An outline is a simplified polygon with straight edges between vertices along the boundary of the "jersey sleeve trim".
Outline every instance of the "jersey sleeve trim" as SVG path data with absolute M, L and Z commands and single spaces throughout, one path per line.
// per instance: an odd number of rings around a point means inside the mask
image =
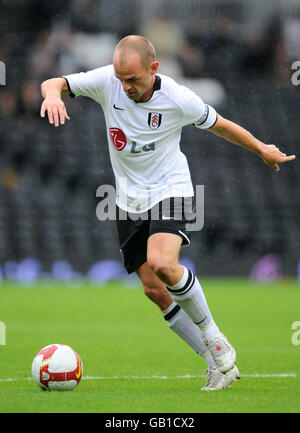
M 216 123 L 218 115 L 217 114 L 216 110 L 212 107 L 210 105 L 206 104 L 205 106 L 205 110 L 203 114 L 199 120 L 193 124 L 196 128 L 201 129 L 206 129 L 210 128 Z
M 216 117 L 215 121 L 209 128 L 213 127 L 217 121 L 218 119 L 218 115 L 216 112 Z
M 67 85 L 69 92 L 69 96 L 73 98 L 75 98 L 76 95 L 72 92 L 69 81 L 65 76 L 62 76 L 62 78 L 64 78 L 67 84 Z

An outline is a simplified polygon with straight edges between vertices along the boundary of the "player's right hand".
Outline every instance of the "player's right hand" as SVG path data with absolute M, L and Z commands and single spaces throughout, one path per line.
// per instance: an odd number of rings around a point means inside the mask
M 45 117 L 45 113 L 47 112 L 49 123 L 52 124 L 56 127 L 65 123 L 65 120 L 71 120 L 67 113 L 65 105 L 61 98 L 56 96 L 47 96 L 44 100 L 41 106 L 40 114 L 43 119 Z

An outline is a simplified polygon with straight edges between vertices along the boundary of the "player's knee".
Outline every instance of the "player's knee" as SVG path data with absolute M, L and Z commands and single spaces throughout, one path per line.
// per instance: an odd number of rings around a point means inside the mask
M 164 257 L 160 255 L 148 255 L 147 260 L 148 263 L 153 272 L 160 278 L 164 280 L 165 279 L 174 272 L 175 268 L 176 268 L 177 264 L 173 262 L 173 260 L 167 257 Z

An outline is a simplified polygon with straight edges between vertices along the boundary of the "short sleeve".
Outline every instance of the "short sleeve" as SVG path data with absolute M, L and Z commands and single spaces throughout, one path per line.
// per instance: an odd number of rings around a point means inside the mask
M 71 96 L 75 97 L 80 96 L 84 96 L 89 97 L 93 99 L 98 103 L 103 104 L 104 100 L 104 91 L 106 86 L 108 82 L 111 78 L 113 74 L 113 65 L 107 65 L 109 66 L 102 67 L 92 70 L 86 72 L 82 72 L 74 74 L 63 76 L 67 82 L 69 90 Z
M 198 95 L 191 90 L 183 86 L 179 86 L 181 87 L 180 103 L 184 112 L 184 125 L 192 124 L 200 129 L 205 129 L 209 128 L 214 125 L 217 119 L 217 113 L 215 109 L 209 105 L 204 102 Z
M 205 108 L 204 112 L 197 122 L 194 122 L 194 126 L 199 129 L 206 129 L 210 128 L 216 123 L 218 115 L 215 109 L 209 105 L 205 104 Z

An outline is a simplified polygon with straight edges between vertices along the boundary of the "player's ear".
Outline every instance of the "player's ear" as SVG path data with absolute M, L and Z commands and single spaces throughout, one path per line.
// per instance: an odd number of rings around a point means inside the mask
M 158 69 L 159 63 L 158 61 L 154 61 L 150 63 L 150 73 L 154 75 L 157 71 Z

